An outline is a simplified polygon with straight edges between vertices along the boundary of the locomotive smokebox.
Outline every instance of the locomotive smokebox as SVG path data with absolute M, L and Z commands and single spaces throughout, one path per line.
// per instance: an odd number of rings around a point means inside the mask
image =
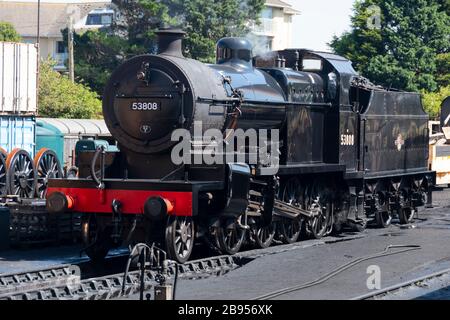
M 158 40 L 158 54 L 136 56 L 125 62 L 114 71 L 105 89 L 103 97 L 103 113 L 105 121 L 111 133 L 116 139 L 122 151 L 126 150 L 129 174 L 142 177 L 142 172 L 148 172 L 149 164 L 131 157 L 135 155 L 153 155 L 170 154 L 171 148 L 179 142 L 172 140 L 172 133 L 179 129 L 193 131 L 195 122 L 203 122 L 203 131 L 213 128 L 221 130 L 226 120 L 226 106 L 220 105 L 211 107 L 211 103 L 201 101 L 201 98 L 209 98 L 214 97 L 219 100 L 227 100 L 227 93 L 224 87 L 222 76 L 204 64 L 184 57 L 182 51 L 182 41 L 186 33 L 179 29 L 161 29 L 157 32 Z M 163 175 L 164 171 L 160 168 L 154 171 Z
M 178 57 L 183 57 L 182 46 L 182 41 L 186 34 L 183 30 L 177 29 L 164 28 L 159 30 L 156 32 L 158 44 L 158 54 L 164 55 L 168 55 Z

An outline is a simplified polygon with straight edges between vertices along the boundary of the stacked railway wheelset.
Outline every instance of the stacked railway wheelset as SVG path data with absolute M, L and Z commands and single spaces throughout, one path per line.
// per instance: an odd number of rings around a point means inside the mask
M 164 247 L 171 259 L 185 263 L 190 257 L 195 244 L 200 238 L 224 254 L 236 254 L 247 240 L 262 248 L 270 246 L 275 236 L 286 243 L 294 243 L 303 233 L 315 238 L 320 238 L 348 227 L 362 231 L 370 220 L 382 227 L 388 226 L 396 215 L 402 224 L 411 222 L 418 209 L 430 200 L 436 174 L 428 169 L 428 115 L 424 112 L 419 94 L 382 89 L 356 73 L 347 59 L 333 54 L 296 49 L 272 52 L 262 57 L 253 57 L 251 44 L 243 38 L 224 38 L 217 44 L 217 63 L 209 65 L 184 57 L 182 53 L 183 31 L 168 29 L 159 31 L 159 54 L 138 56 L 121 65 L 112 75 L 103 95 L 103 112 L 106 123 L 120 150 L 111 152 L 101 147 L 78 154 L 79 174 L 76 179 L 49 179 L 47 196 L 47 211 L 56 214 L 78 212 L 83 214 L 82 234 L 87 254 L 93 259 L 103 259 L 112 247 L 140 242 L 153 243 Z M 223 161 L 194 163 L 189 161 L 211 145 L 203 138 L 215 128 L 228 146 L 231 142 L 229 132 L 234 129 L 253 130 L 261 136 L 260 130 L 269 130 L 270 140 L 258 140 L 257 145 L 246 143 L 240 151 L 246 160 L 229 160 L 225 153 L 217 152 L 216 156 Z M 172 137 L 183 130 L 179 136 L 187 137 L 188 149 L 181 162 L 173 161 L 173 153 L 180 154 L 180 141 Z M 268 166 L 267 157 L 278 160 L 278 167 Z M 279 134 L 279 139 L 272 139 L 275 129 Z M 258 161 L 249 161 L 256 154 Z M 262 149 L 266 158 L 260 157 Z
M 28 152 L 19 148 L 17 148 L 8 153 L 5 149 L 0 149 L 0 194 L 3 196 L 15 196 L 22 199 L 33 199 L 37 198 L 44 199 L 46 194 L 48 180 L 54 178 L 63 178 L 63 173 L 60 162 L 54 151 L 44 148 L 38 151 L 33 159 Z

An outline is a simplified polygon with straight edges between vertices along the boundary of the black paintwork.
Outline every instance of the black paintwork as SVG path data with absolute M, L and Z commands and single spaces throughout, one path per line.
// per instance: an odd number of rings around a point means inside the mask
M 450 96 L 443 101 L 441 107 L 441 111 L 440 120 L 441 128 L 450 126 Z
M 348 60 L 333 54 L 297 49 L 290 49 L 271 53 L 254 59 L 255 65 L 261 67 L 279 81 L 287 94 L 295 81 L 288 81 L 280 75 L 285 73 L 286 68 L 275 68 L 278 60 L 284 61 L 289 73 L 297 74 L 297 80 L 303 76 L 310 77 L 311 72 L 322 80 L 323 101 L 331 103 L 331 107 L 322 110 L 314 115 L 306 106 L 300 107 L 293 111 L 288 108 L 287 135 L 287 164 L 293 163 L 292 159 L 298 159 L 301 163 L 310 162 L 338 163 L 346 168 L 346 177 L 363 177 L 372 178 L 382 176 L 397 175 L 409 172 L 427 172 L 428 148 L 428 116 L 424 111 L 418 94 L 386 90 L 372 85 L 360 86 L 353 81 L 359 77 Z M 312 59 L 321 61 L 321 69 L 306 71 L 304 62 Z M 322 158 L 318 151 L 315 157 L 311 147 L 318 145 L 323 149 Z M 333 77 L 337 86 L 334 91 Z M 293 158 L 291 150 L 297 153 Z
M 363 130 L 363 164 L 367 177 L 375 177 L 381 175 L 385 175 L 390 172 L 397 174 L 412 171 L 427 171 L 429 151 L 428 143 L 429 139 L 428 124 L 429 118 L 422 108 L 420 95 L 412 93 L 390 91 L 372 91 L 368 106 L 363 109 L 361 116 L 361 126 Z

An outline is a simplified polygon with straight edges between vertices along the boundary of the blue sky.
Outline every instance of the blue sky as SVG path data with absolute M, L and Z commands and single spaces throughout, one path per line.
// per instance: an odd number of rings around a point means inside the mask
M 294 17 L 294 32 L 293 47 L 307 48 L 316 50 L 329 51 L 327 43 L 331 41 L 334 34 L 339 35 L 350 28 L 350 17 L 352 13 L 352 8 L 355 0 L 282 0 L 288 3 L 301 12 L 299 16 Z

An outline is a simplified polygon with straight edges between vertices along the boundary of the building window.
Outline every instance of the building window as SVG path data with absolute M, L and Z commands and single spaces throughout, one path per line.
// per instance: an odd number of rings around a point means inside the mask
M 87 18 L 87 20 L 86 24 L 89 25 L 110 25 L 112 24 L 113 16 L 112 14 L 89 14 Z
M 273 40 L 271 39 L 267 39 L 266 42 L 266 48 L 268 51 L 272 51 L 273 45 L 272 46 Z
M 57 41 L 56 44 L 56 53 L 58 54 L 62 54 L 67 52 L 67 49 L 64 43 L 64 41 Z
M 261 14 L 261 18 L 266 19 L 273 19 L 273 12 L 272 8 L 267 7 L 265 8 L 264 8 Z

